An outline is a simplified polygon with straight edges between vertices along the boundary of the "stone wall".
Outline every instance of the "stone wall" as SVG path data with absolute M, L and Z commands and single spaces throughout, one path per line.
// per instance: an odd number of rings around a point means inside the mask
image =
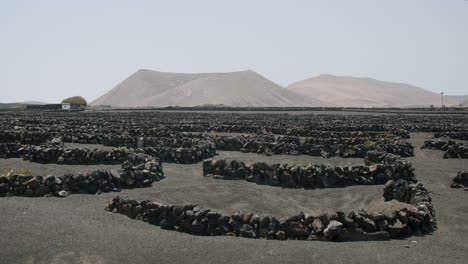
M 372 184 L 385 183 L 383 194 L 385 201 L 396 200 L 409 205 L 399 210 L 386 210 L 382 212 L 376 212 L 364 210 L 347 212 L 338 211 L 334 213 L 315 216 L 309 216 L 302 213 L 293 216 L 278 219 L 274 217 L 261 217 L 252 213 L 244 214 L 225 215 L 193 205 L 168 205 L 147 201 L 138 201 L 115 197 L 106 205 L 106 210 L 126 215 L 131 218 L 145 221 L 165 229 L 205 236 L 215 236 L 222 235 L 252 238 L 308 240 L 349 241 L 384 240 L 431 233 L 437 226 L 432 201 L 428 191 L 416 180 L 411 164 L 398 156 L 379 152 L 369 152 L 365 160 L 366 166 L 356 166 L 349 168 L 311 165 L 307 167 L 259 163 L 249 166 L 237 161 L 230 162 L 209 160 L 203 163 L 204 175 L 220 175 L 224 179 L 244 179 L 263 184 L 295 188 L 300 187 L 336 187 L 352 184 Z M 375 176 L 382 173 L 382 178 Z
M 462 132 L 438 132 L 434 133 L 434 137 L 437 138 L 442 137 L 446 137 L 454 139 L 464 140 L 468 140 L 468 131 L 464 131 Z
M 384 184 L 390 180 L 397 180 L 402 179 L 412 182 L 416 182 L 414 171 L 411 163 L 397 156 L 389 154 L 376 152 L 370 152 L 366 160 L 369 165 L 345 166 L 336 166 L 312 164 L 307 166 L 303 166 L 283 164 L 267 164 L 262 162 L 249 165 L 239 161 L 216 160 L 208 159 L 203 162 L 203 175 L 228 180 L 244 180 L 255 183 L 290 188 L 326 188 L 341 187 L 353 185 L 365 185 Z
M 435 216 L 435 212 L 431 197 L 429 196 L 429 192 L 420 182 L 418 184 L 401 179 L 396 181 L 392 180 L 386 183 L 384 189 L 384 197 L 385 201 L 395 200 L 413 205 L 417 209 L 419 218 L 414 216 L 416 215 L 407 214 L 407 219 L 408 221 L 421 224 L 420 226 L 422 233 L 428 233 L 437 227 Z M 419 231 L 411 230 L 414 234 L 420 234 Z M 400 223 L 405 224 L 403 220 Z
M 151 156 L 144 154 L 140 153 L 135 155 L 131 155 L 129 159 L 122 164 L 122 168 L 119 172 L 119 178 L 121 186 L 127 188 L 137 188 L 151 186 L 152 182 L 161 180 L 164 176 L 161 163 L 160 161 L 155 159 Z
M 468 145 L 465 144 L 461 142 L 450 141 L 440 141 L 428 140 L 430 141 L 425 141 L 423 147 L 420 148 L 425 149 L 425 148 L 430 149 L 436 149 L 445 151 L 443 158 L 445 159 L 452 158 L 468 158 Z
M 0 158 L 18 158 L 23 157 L 29 152 L 29 148 L 27 145 L 23 145 L 18 143 L 0 143 Z
M 90 133 L 87 131 L 65 131 L 61 133 L 63 136 L 63 141 L 66 142 L 71 143 L 92 144 L 103 144 L 104 139 L 103 141 L 104 136 L 97 134 Z
M 453 182 L 450 187 L 455 188 L 464 188 L 466 192 L 467 190 L 468 192 L 468 171 L 460 171 L 455 178 L 454 176 Z
M 196 145 L 206 143 L 207 139 L 201 134 L 196 134 L 176 132 L 165 131 L 163 134 L 161 131 L 160 136 L 142 136 L 120 135 L 106 135 L 102 136 L 102 144 L 106 146 L 111 146 L 118 147 L 125 146 L 128 148 L 160 147 L 184 148 L 188 148 Z
M 409 143 L 403 140 L 392 140 L 381 138 L 320 138 L 302 139 L 299 137 L 287 137 L 261 136 L 226 136 L 214 137 L 214 141 L 218 150 L 224 150 L 248 152 L 269 154 L 306 155 L 327 157 L 335 156 L 346 157 L 364 157 L 368 151 L 378 150 L 406 157 L 414 156 L 414 147 Z
M 0 176 L 0 196 L 14 196 L 12 195 L 39 197 L 42 196 L 56 196 L 63 197 L 67 196 L 71 193 L 87 193 L 94 194 L 102 192 L 118 191 L 122 188 L 138 188 L 151 186 L 153 182 L 163 179 L 164 175 L 160 161 L 144 154 L 131 155 L 129 159 L 123 163 L 121 168 L 118 172 L 102 171 L 94 171 L 84 175 L 79 173 L 75 174 L 66 174 L 59 177 L 51 175 L 45 176 L 32 176 L 19 174 Z
M 45 143 L 53 138 L 53 133 L 46 132 L 42 131 L 37 131 L 17 130 L 13 130 L 11 131 L 0 131 L 0 143 L 13 143 L 26 144 L 37 145 Z
M 96 149 L 92 150 L 85 148 L 68 148 L 61 146 L 49 146 L 46 145 L 42 146 L 32 146 L 24 158 L 32 162 L 42 163 L 44 164 L 48 163 L 67 164 L 73 165 L 80 164 L 84 165 L 101 164 L 121 164 L 127 159 L 130 154 L 130 150 L 122 149 L 106 150 Z
M 215 212 L 209 209 L 203 209 L 195 205 L 165 205 L 145 200 L 141 202 L 122 198 L 117 196 L 107 203 L 106 210 L 126 215 L 131 218 L 145 221 L 165 229 L 205 236 L 218 236 L 222 235 L 252 238 L 307 240 L 354 241 L 377 240 L 385 240 L 429 233 L 436 227 L 434 219 L 426 208 L 410 206 L 397 211 L 375 212 L 370 212 L 363 210 L 346 213 L 339 211 L 335 213 L 316 216 L 310 216 L 300 213 L 294 216 L 281 218 L 269 217 L 261 217 L 252 213 L 246 214 L 238 213 L 230 216 Z
M 159 147 L 145 147 L 140 150 L 147 154 L 158 157 L 161 161 L 166 162 L 172 162 L 186 164 L 197 163 L 207 158 L 211 158 L 216 154 L 216 150 L 215 146 L 211 143 L 205 143 L 203 144 L 199 144 L 195 146 L 187 148 L 181 148 Z
M 139 149 L 119 149 L 109 150 L 78 148 L 69 148 L 59 145 L 42 145 L 38 146 L 30 145 L 23 145 L 16 143 L 0 143 L 0 158 L 23 158 L 30 161 L 44 164 L 49 163 L 77 165 L 78 164 L 84 165 L 103 164 L 120 164 L 127 160 L 133 153 L 144 153 L 155 157 L 164 162 L 172 162 L 186 164 L 196 163 L 208 158 L 213 157 L 216 153 L 215 145 L 209 142 L 207 143 L 200 143 L 194 146 L 185 148 L 157 147 L 147 147 Z

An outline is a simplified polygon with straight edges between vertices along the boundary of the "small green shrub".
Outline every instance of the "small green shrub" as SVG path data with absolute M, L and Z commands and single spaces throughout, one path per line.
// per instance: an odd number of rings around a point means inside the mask
M 2 176 L 7 176 L 16 175 L 20 174 L 28 176 L 32 176 L 32 171 L 24 168 L 18 169 L 8 169 L 4 168 L 2 171 Z

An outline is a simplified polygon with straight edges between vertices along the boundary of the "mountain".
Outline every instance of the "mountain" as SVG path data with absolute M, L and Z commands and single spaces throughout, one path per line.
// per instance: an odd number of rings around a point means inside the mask
M 464 100 L 460 102 L 460 106 L 464 107 L 468 107 L 468 98 L 464 99 Z
M 6 103 L 0 103 L 0 109 L 24 109 L 28 106 L 26 105 L 43 105 L 47 103 L 36 101 L 26 101 L 24 102 Z
M 23 102 L 18 102 L 18 104 L 34 105 L 44 105 L 48 103 L 37 101 L 25 101 Z
M 370 78 L 360 78 L 344 76 L 321 75 L 316 77 L 299 81 L 289 85 L 287 88 L 302 95 L 311 97 L 332 105 L 350 107 L 427 107 L 431 105 L 438 107 L 441 105 L 441 95 L 430 91 L 407 84 L 381 81 Z M 444 96 L 444 104 L 447 106 L 457 106 L 461 103 L 463 96 Z
M 444 102 L 446 97 L 453 100 L 457 101 L 457 105 L 461 107 L 468 107 L 468 95 L 458 96 L 449 96 L 451 95 L 444 97 Z
M 237 72 L 219 73 L 196 73 L 192 74 L 182 73 L 171 73 L 148 70 L 139 70 L 133 74 L 108 92 L 91 103 L 91 105 L 110 105 L 116 107 L 139 107 L 152 106 L 156 107 L 181 106 L 220 105 L 239 107 L 251 106 L 266 107 L 311 106 L 323 106 L 324 104 L 318 100 L 303 96 L 280 86 L 251 70 Z

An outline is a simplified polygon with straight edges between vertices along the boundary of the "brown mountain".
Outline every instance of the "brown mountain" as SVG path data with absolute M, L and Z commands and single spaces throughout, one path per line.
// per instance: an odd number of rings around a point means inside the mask
M 193 74 L 181 73 L 171 73 L 148 70 L 139 70 L 108 92 L 91 103 L 91 105 L 110 105 L 116 107 L 137 107 L 152 106 L 157 107 L 215 105 L 220 104 L 228 106 L 242 107 L 247 106 L 270 107 L 307 106 L 324 106 L 319 100 L 303 96 L 280 86 L 251 70 L 225 73 L 197 73 Z
M 468 107 L 468 98 L 460 102 L 460 106 L 467 107 Z
M 6 103 L 0 103 L 0 109 L 24 109 L 28 106 L 26 105 L 42 105 L 47 104 L 47 103 L 36 101 L 26 101 L 24 102 Z
M 296 82 L 288 86 L 290 90 L 319 100 L 332 105 L 350 107 L 426 107 L 433 105 L 437 107 L 441 105 L 441 95 L 424 89 L 413 86 L 407 84 L 381 81 L 370 78 L 359 78 L 343 76 L 321 75 L 316 77 Z M 458 106 L 461 102 L 463 96 L 444 96 L 444 104 L 447 106 Z

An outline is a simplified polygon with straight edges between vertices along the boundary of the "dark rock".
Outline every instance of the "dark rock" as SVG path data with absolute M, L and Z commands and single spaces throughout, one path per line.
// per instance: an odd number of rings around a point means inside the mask
M 336 239 L 338 237 L 342 230 L 343 225 L 342 223 L 332 219 L 323 232 L 325 237 L 332 240 Z
M 201 219 L 196 219 L 192 222 L 191 229 L 194 234 L 200 235 L 204 235 L 206 234 L 207 226 L 208 219 L 205 217 Z
M 61 198 L 66 197 L 70 194 L 66 191 L 62 190 L 58 192 L 55 194 L 59 197 L 63 197 Z
M 393 238 L 397 238 L 403 235 L 404 231 L 406 227 L 401 221 L 397 219 L 395 222 L 388 226 L 387 230 L 391 237 Z
M 117 208 L 118 212 L 119 213 L 128 216 L 130 218 L 134 219 L 136 216 L 136 211 L 134 207 L 133 207 L 129 204 L 123 204 L 123 205 Z
M 324 225 L 320 219 L 319 218 L 315 218 L 314 221 L 313 221 L 311 226 L 314 231 L 316 234 L 320 234 L 322 233 L 324 229 Z
M 245 224 L 241 226 L 240 231 L 240 236 L 250 238 L 256 238 L 257 236 L 257 235 L 253 229 L 251 225 Z
M 40 182 L 35 178 L 30 179 L 27 183 L 28 187 L 32 189 L 32 190 L 36 190 L 40 185 Z
M 279 231 L 275 233 L 275 235 L 278 240 L 286 240 L 287 237 L 285 232 L 283 231 Z
M 40 187 L 36 188 L 34 192 L 35 196 L 43 196 L 50 193 L 51 191 L 49 187 L 47 186 L 38 186 Z
M 378 220 L 376 223 L 377 226 L 379 231 L 386 231 L 388 228 L 388 221 L 385 219 L 380 219 L 382 220 Z
M 468 187 L 468 171 L 459 171 L 457 175 L 453 180 L 453 182 L 451 186 L 453 188 L 463 188 Z
M 325 226 L 329 224 L 331 219 L 330 215 L 327 213 L 323 213 L 325 214 L 322 214 L 318 217 L 323 224 L 324 226 L 325 224 Z
M 287 237 L 294 238 L 301 238 L 305 239 L 309 234 L 309 233 L 306 226 L 305 225 L 302 221 L 290 221 L 281 226 L 281 229 L 286 233 Z
M 377 241 L 390 240 L 391 238 L 388 232 L 382 231 L 374 232 L 370 233 L 366 232 L 360 228 L 343 228 L 337 239 L 339 241 Z
M 377 230 L 377 228 L 373 220 L 370 219 L 359 214 L 357 214 L 354 216 L 354 220 L 359 226 L 361 228 L 366 232 L 376 232 Z

